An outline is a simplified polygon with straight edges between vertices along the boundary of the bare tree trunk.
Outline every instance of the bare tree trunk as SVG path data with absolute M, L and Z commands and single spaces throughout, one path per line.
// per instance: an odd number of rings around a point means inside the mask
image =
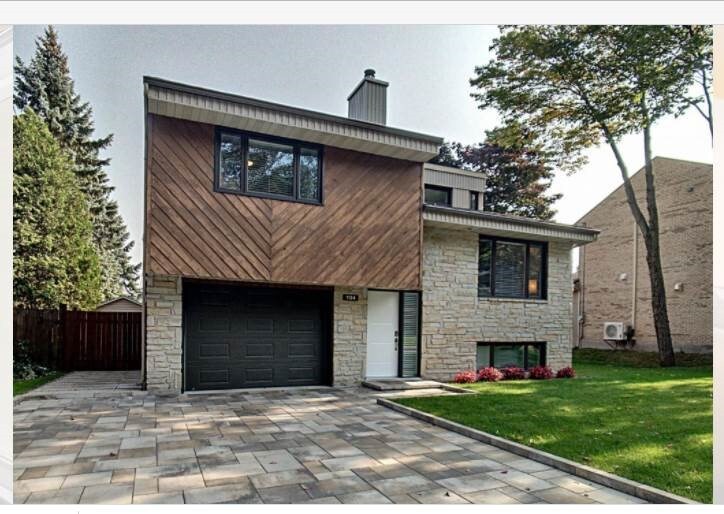
M 623 179 L 624 190 L 630 210 L 642 234 L 647 252 L 646 259 L 650 277 L 652 297 L 652 309 L 656 334 L 660 365 L 665 367 L 675 365 L 675 361 L 669 323 L 659 245 L 658 211 L 656 202 L 650 142 L 650 127 L 644 127 L 645 170 L 646 186 L 646 201 L 649 218 L 648 223 L 640 208 L 631 182 L 627 167 L 616 142 L 606 124 L 601 122 L 601 128 L 608 143 L 614 154 Z
M 651 150 L 650 127 L 648 123 L 643 129 L 645 158 L 646 202 L 648 212 L 649 224 L 648 234 L 644 234 L 644 241 L 647 252 L 646 258 L 650 277 L 652 310 L 659 354 L 660 366 L 675 366 L 675 358 L 672 341 L 667 307 L 665 286 L 660 254 L 658 212 L 656 199 Z

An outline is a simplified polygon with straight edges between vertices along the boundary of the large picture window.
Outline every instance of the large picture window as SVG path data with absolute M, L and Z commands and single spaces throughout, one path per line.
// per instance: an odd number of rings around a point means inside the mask
M 215 152 L 215 187 L 217 191 L 278 199 L 320 204 L 322 200 L 322 148 L 316 145 L 288 140 L 249 134 L 228 129 L 217 129 Z
M 476 365 L 476 369 L 491 366 L 495 367 L 499 369 L 509 367 L 518 367 L 524 369 L 528 369 L 535 366 L 546 364 L 546 344 L 542 342 L 524 343 L 504 343 L 478 343 L 477 348 Z
M 478 265 L 478 297 L 488 297 L 530 299 L 546 299 L 546 288 L 545 279 L 547 244 L 539 242 L 502 239 L 480 236 L 479 242 Z

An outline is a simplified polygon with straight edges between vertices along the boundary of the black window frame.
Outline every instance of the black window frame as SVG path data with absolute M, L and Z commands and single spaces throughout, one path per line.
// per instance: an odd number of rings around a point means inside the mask
M 548 257 L 548 243 L 544 241 L 518 239 L 489 236 L 481 234 L 478 241 L 478 289 L 477 293 L 479 298 L 488 298 L 511 299 L 525 301 L 547 301 L 547 293 Z M 495 294 L 496 247 L 498 242 L 516 243 L 525 245 L 524 267 L 524 297 L 510 296 L 500 296 Z M 541 247 L 541 264 L 540 295 L 530 297 L 529 290 L 530 256 L 530 249 L 531 245 Z M 490 282 L 490 295 L 481 294 L 480 285 L 480 253 L 481 241 L 491 241 Z
M 435 185 L 431 184 L 424 184 L 423 193 L 423 199 L 425 199 L 427 189 L 444 192 L 447 194 L 447 203 L 429 203 L 425 200 L 425 205 L 436 205 L 450 207 L 452 206 L 452 194 L 453 196 L 452 188 L 448 187 Z
M 217 126 L 215 130 L 214 145 L 214 191 L 218 193 L 232 194 L 314 205 L 324 205 L 324 145 L 262 134 Z M 247 184 L 249 143 L 249 139 L 287 145 L 293 147 L 293 195 L 287 195 L 249 191 Z M 220 171 L 220 146 L 222 133 L 241 138 L 242 165 L 239 190 L 221 187 L 219 179 Z M 319 176 L 318 199 L 301 198 L 300 193 L 300 153 L 302 148 L 318 151 Z
M 496 341 L 494 342 L 477 342 L 476 347 L 476 368 L 477 366 L 477 357 L 478 349 L 482 346 L 486 346 L 490 347 L 489 353 L 489 357 L 487 366 L 494 366 L 495 360 L 495 346 L 524 346 L 524 364 L 523 369 L 528 370 L 532 367 L 539 365 L 543 366 L 547 365 L 547 343 L 542 341 L 507 342 L 501 341 Z M 531 366 L 529 359 L 529 346 L 533 346 L 538 348 L 539 356 L 539 362 Z
M 480 192 L 476 191 L 470 191 L 470 209 L 473 210 L 479 210 L 479 204 Z

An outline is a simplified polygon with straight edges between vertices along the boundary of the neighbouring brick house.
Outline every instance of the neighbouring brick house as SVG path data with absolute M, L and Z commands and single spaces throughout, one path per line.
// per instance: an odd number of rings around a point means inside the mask
M 660 227 L 660 245 L 672 339 L 676 351 L 693 352 L 712 352 L 712 259 L 713 169 L 711 164 L 656 157 L 653 161 Z M 618 322 L 634 328 L 633 349 L 651 351 L 657 350 L 651 305 L 650 284 L 643 240 L 634 223 L 622 185 L 580 219 L 576 224 L 597 227 L 601 232 L 596 242 L 581 248 L 575 295 L 574 324 L 574 339 L 579 346 L 609 348 L 615 344 L 603 340 L 603 326 L 605 322 Z M 641 170 L 631 178 L 640 205 L 645 212 L 645 173 Z
M 570 249 L 596 240 L 594 229 L 484 212 L 482 201 L 486 178 L 479 173 L 426 163 L 438 153 L 443 139 L 387 126 L 386 84 L 370 70 L 348 98 L 349 117 L 335 116 L 152 78 L 144 78 L 146 106 L 146 212 L 144 242 L 145 310 L 145 383 L 149 389 L 170 391 L 205 390 L 270 386 L 355 385 L 369 378 L 416 377 L 450 380 L 458 370 L 490 365 L 516 364 L 525 367 L 546 363 L 557 369 L 571 363 L 571 330 Z

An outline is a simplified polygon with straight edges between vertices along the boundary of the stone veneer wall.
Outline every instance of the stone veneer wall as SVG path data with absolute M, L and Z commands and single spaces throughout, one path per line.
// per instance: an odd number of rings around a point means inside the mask
M 146 307 L 146 335 L 147 363 L 146 382 L 148 390 L 180 392 L 182 385 L 182 283 L 180 277 L 149 274 L 147 278 L 145 295 Z M 333 385 L 338 386 L 358 385 L 364 378 L 366 362 L 366 345 L 367 301 L 366 290 L 359 288 L 335 288 L 334 295 L 333 372 Z M 359 295 L 359 300 L 355 302 L 344 301 L 341 295 L 349 293 Z
M 334 291 L 334 304 L 333 365 L 333 386 L 340 386 L 358 385 L 365 378 L 366 358 L 367 300 L 366 289 L 356 288 L 336 287 Z M 355 302 L 342 300 L 342 294 L 357 294 L 360 299 Z
M 176 392 L 180 392 L 182 385 L 182 282 L 180 277 L 149 274 L 146 280 L 145 296 L 146 314 L 146 386 L 150 390 Z
M 548 248 L 548 299 L 544 301 L 526 300 L 482 299 L 477 298 L 478 248 L 478 233 L 426 227 L 424 232 L 423 255 L 423 308 L 421 373 L 423 377 L 436 380 L 450 380 L 457 371 L 476 368 L 476 342 L 524 342 L 547 341 L 547 362 L 554 370 L 571 364 L 571 301 L 570 244 L 550 242 Z

